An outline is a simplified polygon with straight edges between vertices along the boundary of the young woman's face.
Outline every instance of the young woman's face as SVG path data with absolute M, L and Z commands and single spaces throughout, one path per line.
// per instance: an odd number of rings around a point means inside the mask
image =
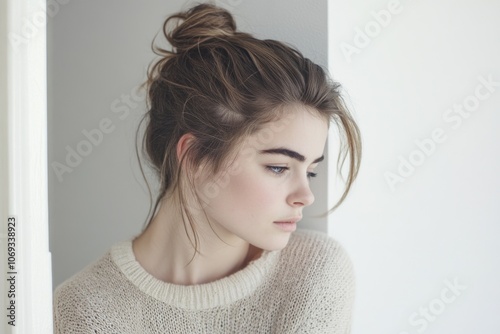
M 310 182 L 314 182 L 314 170 L 323 156 L 328 132 L 328 125 L 326 121 L 315 116 L 304 106 L 291 106 L 288 117 L 268 124 L 260 131 L 246 140 L 233 163 L 216 178 L 203 181 L 197 189 L 213 228 L 224 241 L 230 244 L 240 241 L 245 241 L 257 247 L 267 250 L 277 250 L 285 247 L 296 224 L 280 224 L 276 222 L 302 217 L 303 208 L 313 203 L 314 196 L 310 188 Z

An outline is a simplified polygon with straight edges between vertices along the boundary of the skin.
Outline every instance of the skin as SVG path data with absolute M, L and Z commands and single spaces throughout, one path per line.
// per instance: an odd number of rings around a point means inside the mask
M 274 222 L 293 217 L 301 217 L 303 208 L 315 202 L 310 187 L 311 180 L 308 176 L 319 163 L 314 161 L 323 155 L 328 133 L 328 123 L 316 115 L 314 109 L 300 105 L 287 106 L 289 116 L 281 120 L 267 124 L 264 129 L 249 138 L 237 152 L 235 160 L 229 163 L 218 176 L 209 175 L 201 165 L 194 172 L 195 189 L 201 198 L 212 228 L 210 226 L 195 200 L 193 194 L 189 193 L 189 205 L 194 215 L 195 228 L 199 237 L 199 254 L 189 263 L 193 256 L 193 248 L 183 225 L 178 198 L 174 193 L 166 196 L 148 228 L 132 242 L 136 259 L 146 271 L 158 279 L 170 283 L 184 285 L 203 284 L 225 277 L 243 268 L 252 260 L 258 258 L 263 250 L 280 250 L 286 246 L 292 232 L 282 231 Z M 272 148 L 287 148 L 305 157 L 303 162 L 283 154 L 259 153 Z M 179 158 L 194 139 L 191 134 L 186 134 L 178 141 L 177 152 Z

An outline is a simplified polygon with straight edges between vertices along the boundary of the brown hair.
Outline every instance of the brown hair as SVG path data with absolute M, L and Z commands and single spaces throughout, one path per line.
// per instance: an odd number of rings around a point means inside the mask
M 206 162 L 214 175 L 218 173 L 235 150 L 245 137 L 258 131 L 265 124 L 286 115 L 286 105 L 299 104 L 312 108 L 329 123 L 333 121 L 338 125 L 340 137 L 345 137 L 346 144 L 342 138 L 337 167 L 340 174 L 348 153 L 350 162 L 345 191 L 336 205 L 322 216 L 331 213 L 344 201 L 359 171 L 361 155 L 361 139 L 358 127 L 347 109 L 339 91 L 340 85 L 330 79 L 322 68 L 305 57 L 296 49 L 279 41 L 258 39 L 247 33 L 237 31 L 235 22 L 231 14 L 226 10 L 210 4 L 200 4 L 184 12 L 177 13 L 167 18 L 163 26 L 164 35 L 172 47 L 171 51 L 152 45 L 153 51 L 162 58 L 150 65 L 146 82 L 148 93 L 148 111 L 141 121 L 137 133 L 143 121 L 148 120 L 142 143 L 150 165 L 159 177 L 160 186 L 154 208 L 151 204 L 146 226 L 151 222 L 162 198 L 170 191 L 178 190 L 182 207 L 194 233 L 194 226 L 179 184 L 184 158 L 194 167 Z M 196 139 L 179 161 L 175 152 L 180 136 L 190 132 Z M 198 242 L 196 236 L 193 245 L 196 250 Z

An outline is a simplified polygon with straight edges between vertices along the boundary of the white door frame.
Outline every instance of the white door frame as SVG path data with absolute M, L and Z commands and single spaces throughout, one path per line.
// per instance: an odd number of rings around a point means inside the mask
M 0 265 L 4 274 L 0 286 L 2 311 L 0 325 L 1 333 L 34 333 L 47 334 L 52 333 L 52 291 L 51 256 L 49 251 L 48 228 L 47 153 L 47 93 L 46 52 L 46 0 L 23 1 L 7 0 L 0 3 L 0 109 L 0 168 L 1 196 Z M 15 310 L 6 310 L 13 303 Z M 9 325 L 11 320 L 15 320 L 15 326 Z M 8 226 L 9 219 L 16 224 Z

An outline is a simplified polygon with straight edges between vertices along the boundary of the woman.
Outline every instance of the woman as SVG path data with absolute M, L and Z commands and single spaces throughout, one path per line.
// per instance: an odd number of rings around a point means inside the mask
M 277 41 L 256 39 L 249 34 L 238 31 L 230 12 L 212 5 L 202 4 L 170 17 L 165 21 L 163 31 L 174 50 L 154 49 L 161 57 L 149 70 L 147 85 L 149 100 L 143 144 L 150 166 L 158 173 L 159 194 L 142 233 L 135 238 L 115 244 L 104 256 L 59 286 L 54 294 L 54 325 L 57 333 L 349 333 L 354 295 L 354 274 L 349 257 L 338 242 L 318 232 L 294 231 L 304 209 L 315 201 L 308 182 L 315 176 L 314 169 L 322 162 L 330 122 L 335 122 L 348 141 L 341 163 L 349 152 L 350 167 L 346 190 L 334 209 L 343 201 L 358 173 L 361 151 L 361 142 L 358 128 L 343 103 L 338 91 L 339 85 L 329 81 L 325 72 L 293 48 Z

